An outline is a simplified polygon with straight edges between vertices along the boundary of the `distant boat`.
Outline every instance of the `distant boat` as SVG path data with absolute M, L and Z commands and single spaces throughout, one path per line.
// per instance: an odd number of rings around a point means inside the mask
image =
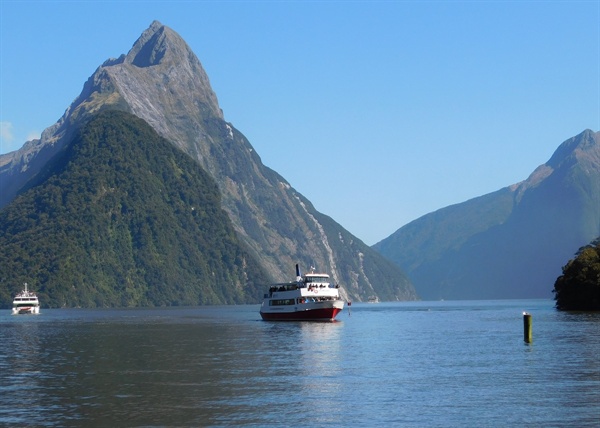
M 270 321 L 333 321 L 339 312 L 343 310 L 344 302 L 340 297 L 339 286 L 331 284 L 329 275 L 315 272 L 313 267 L 309 273 L 301 275 L 298 265 L 296 265 L 296 281 L 285 283 L 273 284 L 265 295 L 260 310 L 260 314 L 263 320 Z
M 24 282 L 24 289 L 14 297 L 12 311 L 12 315 L 23 314 L 39 314 L 40 307 L 38 298 L 36 294 L 28 290 L 28 284 Z
M 379 303 L 379 300 L 377 296 L 370 296 L 368 299 L 368 303 Z

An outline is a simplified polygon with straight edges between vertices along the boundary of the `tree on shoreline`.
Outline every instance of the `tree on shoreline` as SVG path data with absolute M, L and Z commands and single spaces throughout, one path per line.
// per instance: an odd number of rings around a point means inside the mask
M 554 286 L 554 290 L 557 309 L 562 310 L 600 311 L 600 237 L 588 245 L 579 249 L 575 258 L 571 260 L 562 268 L 563 274 L 557 278 Z

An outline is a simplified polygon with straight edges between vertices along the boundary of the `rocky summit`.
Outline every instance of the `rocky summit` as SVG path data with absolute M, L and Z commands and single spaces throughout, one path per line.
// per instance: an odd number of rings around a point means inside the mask
M 334 282 L 341 284 L 348 299 L 365 300 L 371 296 L 378 296 L 380 300 L 411 300 L 417 298 L 414 288 L 401 269 L 352 235 L 329 217 L 319 212 L 278 173 L 263 165 L 259 156 L 241 132 L 225 120 L 207 76 L 199 60 L 186 43 L 175 31 L 155 21 L 143 33 L 127 54 L 105 61 L 86 82 L 81 93 L 56 124 L 46 129 L 39 140 L 29 141 L 19 150 L 0 157 L 0 207 L 11 203 L 15 196 L 72 138 L 76 130 L 102 110 L 120 110 L 131 113 L 147 122 L 156 132 L 192 158 L 217 182 L 223 205 L 239 237 L 269 276 L 277 282 L 294 279 L 294 265 L 298 263 L 305 268 L 312 266 L 331 274 Z

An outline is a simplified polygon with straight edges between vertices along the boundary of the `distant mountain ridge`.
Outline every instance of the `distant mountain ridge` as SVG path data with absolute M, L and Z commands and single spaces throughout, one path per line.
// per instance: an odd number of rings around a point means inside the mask
M 127 55 L 105 61 L 87 81 L 81 93 L 57 123 L 44 131 L 40 140 L 30 141 L 20 150 L 0 157 L 0 207 L 10 204 L 18 193 L 71 139 L 78 128 L 103 110 L 121 110 L 142 118 L 160 134 L 200 164 L 216 182 L 221 194 L 223 207 L 228 214 L 240 239 L 269 276 L 278 282 L 293 278 L 295 262 L 306 268 L 313 266 L 332 273 L 333 281 L 342 285 L 347 298 L 360 301 L 376 294 L 381 300 L 412 300 L 417 298 L 414 288 L 401 269 L 345 230 L 331 218 L 319 212 L 280 175 L 262 164 L 261 159 L 247 139 L 231 124 L 225 121 L 206 74 L 197 58 L 180 36 L 155 20 L 135 43 Z
M 561 144 L 547 163 L 540 166 L 525 181 L 468 201 L 438 210 L 413 221 L 372 247 L 402 267 L 412 280 L 420 296 L 425 299 L 550 298 L 554 282 L 561 272 L 561 268 L 581 246 L 586 245 L 600 235 L 600 134 L 587 130 Z

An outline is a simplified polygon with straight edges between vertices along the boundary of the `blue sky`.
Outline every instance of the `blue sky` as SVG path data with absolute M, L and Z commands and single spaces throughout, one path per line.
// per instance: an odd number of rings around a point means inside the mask
M 195 52 L 207 72 L 227 121 L 246 135 L 266 165 L 278 172 L 319 209 L 371 246 L 405 224 L 429 212 L 476 197 L 526 179 L 537 166 L 547 161 L 561 142 L 587 129 L 600 130 L 600 1 L 104 1 L 0 0 L 0 154 L 17 149 L 28 139 L 55 123 L 78 95 L 87 79 L 104 60 L 127 52 L 140 35 L 155 19 L 179 33 Z

